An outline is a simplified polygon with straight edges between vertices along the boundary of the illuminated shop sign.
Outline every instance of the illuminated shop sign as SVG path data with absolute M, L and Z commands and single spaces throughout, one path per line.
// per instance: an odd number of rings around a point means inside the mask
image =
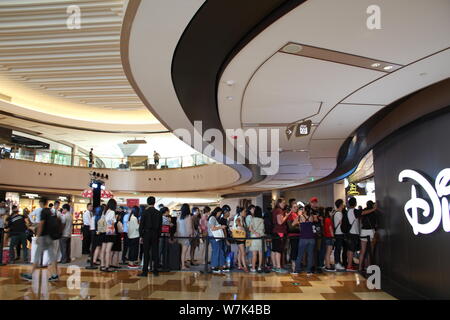
M 439 172 L 434 182 L 434 186 L 424 177 L 419 173 L 413 170 L 405 170 L 401 171 L 398 178 L 400 183 L 407 179 L 415 180 L 416 184 L 411 186 L 411 199 L 407 201 L 404 207 L 404 212 L 413 229 L 414 234 L 418 235 L 420 233 L 425 234 L 429 234 L 435 231 L 439 226 L 442 219 L 442 226 L 445 232 L 450 232 L 450 212 L 449 203 L 447 197 L 450 193 L 450 168 L 446 168 Z M 417 197 L 417 192 L 416 185 L 421 187 L 427 194 L 432 205 L 432 211 L 428 201 Z M 419 213 L 427 218 L 431 218 L 425 223 L 419 222 Z

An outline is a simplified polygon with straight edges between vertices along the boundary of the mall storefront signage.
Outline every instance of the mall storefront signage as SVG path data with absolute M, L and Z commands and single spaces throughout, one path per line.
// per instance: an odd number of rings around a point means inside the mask
M 434 186 L 425 177 L 416 171 L 412 170 L 404 170 L 399 173 L 399 181 L 403 182 L 406 178 L 415 182 L 411 187 L 411 197 L 404 206 L 404 210 L 407 220 L 411 224 L 414 234 L 418 235 L 419 233 L 426 234 L 432 233 L 438 228 L 442 219 L 443 230 L 450 233 L 450 217 L 449 202 L 446 196 L 450 195 L 450 186 L 448 186 L 450 179 L 450 168 L 440 171 L 435 180 Z M 432 201 L 432 207 L 425 199 L 418 197 L 418 193 L 415 183 L 426 192 L 426 196 Z M 426 223 L 420 223 L 420 215 L 432 218 Z
M 450 222 L 448 201 L 450 193 L 450 149 L 444 137 L 450 137 L 450 108 L 446 107 L 438 114 L 421 119 L 395 132 L 376 145 L 373 150 L 374 158 L 374 174 L 376 189 L 376 196 L 380 213 L 380 223 L 379 230 L 380 240 L 377 247 L 382 279 L 382 289 L 391 288 L 391 294 L 401 297 L 440 299 L 450 299 L 450 278 L 448 274 L 450 267 Z

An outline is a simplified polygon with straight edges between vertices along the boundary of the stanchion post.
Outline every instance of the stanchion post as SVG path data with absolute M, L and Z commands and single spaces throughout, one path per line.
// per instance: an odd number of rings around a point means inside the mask
M 91 233 L 91 246 L 90 259 L 90 263 L 87 267 L 86 265 L 86 269 L 90 270 L 94 270 L 99 268 L 98 267 L 94 265 L 94 261 L 93 260 L 94 254 L 96 247 L 94 247 L 94 243 L 95 231 Z
M 204 268 L 204 272 L 205 274 L 208 273 L 208 261 L 209 245 L 209 238 L 207 235 L 205 243 L 205 255 Z
M 373 264 L 374 262 L 372 249 L 372 245 L 371 241 L 370 236 L 367 236 L 367 240 L 366 253 L 365 253 L 366 255 L 368 250 L 369 252 L 370 263 Z
M 261 259 L 262 259 L 262 263 L 263 269 L 266 269 L 266 241 L 265 237 L 263 237 L 261 238 L 262 244 L 262 251 L 263 253 Z
M 5 264 L 3 262 L 3 254 L 4 248 L 3 250 L 4 234 L 4 229 L 1 229 L 0 232 L 0 239 L 1 249 L 0 262 L 0 266 L 5 266 Z

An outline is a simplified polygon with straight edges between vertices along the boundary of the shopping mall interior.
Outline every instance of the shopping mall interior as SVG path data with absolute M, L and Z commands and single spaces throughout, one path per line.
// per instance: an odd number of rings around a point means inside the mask
M 450 299 L 450 149 L 447 140 L 450 136 L 450 2 L 446 0 L 225 0 L 1 0 L 0 5 L 0 231 L 0 300 L 367 300 Z

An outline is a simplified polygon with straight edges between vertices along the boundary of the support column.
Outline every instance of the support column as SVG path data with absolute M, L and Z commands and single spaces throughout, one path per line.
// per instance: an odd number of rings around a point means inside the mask
M 78 152 L 78 148 L 75 144 L 72 148 L 71 159 L 71 165 L 74 166 L 76 165 L 76 155 Z
M 280 197 L 280 191 L 278 190 L 272 190 L 272 206 L 274 209 L 277 199 L 281 198 Z
M 263 202 L 263 197 L 262 193 L 258 195 L 257 195 L 255 199 L 255 205 L 261 207 L 264 211 Z

